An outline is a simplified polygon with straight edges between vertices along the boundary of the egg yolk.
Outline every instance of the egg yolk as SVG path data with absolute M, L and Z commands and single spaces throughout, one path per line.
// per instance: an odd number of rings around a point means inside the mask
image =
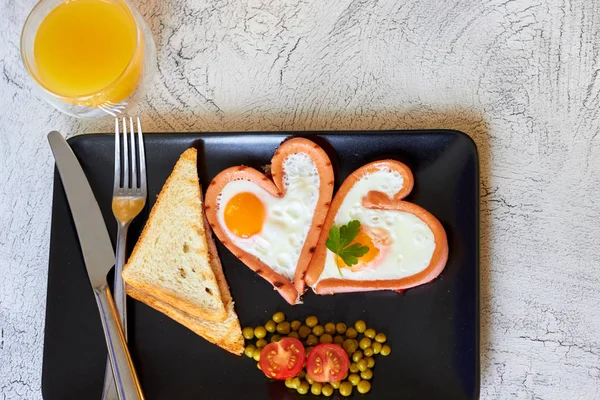
M 262 230 L 265 220 L 265 207 L 258 197 L 252 193 L 248 192 L 243 192 L 237 194 L 230 199 L 226 205 L 224 211 L 224 220 L 226 225 L 230 232 L 239 237 L 244 238 L 250 237 L 258 233 Z
M 346 268 L 350 267 L 354 271 L 355 271 L 364 267 L 378 256 L 380 252 L 379 248 L 376 246 L 372 238 L 365 231 L 361 229 L 361 230 L 353 241 L 349 245 L 357 243 L 363 246 L 367 246 L 369 249 L 367 253 L 360 257 L 358 257 L 358 264 L 351 266 L 346 265 L 341 257 L 336 257 L 336 263 L 339 268 Z

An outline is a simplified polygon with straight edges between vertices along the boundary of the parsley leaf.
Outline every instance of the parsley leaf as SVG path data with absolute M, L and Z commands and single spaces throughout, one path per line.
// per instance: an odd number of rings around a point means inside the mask
M 340 230 L 337 226 L 332 226 L 329 233 L 329 237 L 326 241 L 326 247 L 333 252 L 337 254 L 339 251 L 341 247 L 340 240 Z
M 350 244 L 358 235 L 360 231 L 360 221 L 354 220 L 339 228 L 336 226 L 332 226 L 329 233 L 329 237 L 326 241 L 326 247 L 344 261 L 344 263 L 348 266 L 356 265 L 358 262 L 358 258 L 364 255 L 369 251 L 369 247 L 362 245 L 359 243 Z
M 347 225 L 343 225 L 340 229 L 340 244 L 343 249 L 350 244 L 357 236 L 359 234 L 361 223 L 357 220 L 352 220 Z

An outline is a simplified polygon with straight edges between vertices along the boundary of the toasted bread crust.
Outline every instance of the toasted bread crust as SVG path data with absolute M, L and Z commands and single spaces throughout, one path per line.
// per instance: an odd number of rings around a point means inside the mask
M 134 288 L 128 287 L 127 294 L 171 318 L 212 343 L 236 355 L 241 355 L 244 350 L 244 342 L 238 318 L 233 309 L 233 304 L 230 302 L 228 316 L 223 322 L 217 323 L 194 317 L 180 310 L 174 308 L 168 304 Z

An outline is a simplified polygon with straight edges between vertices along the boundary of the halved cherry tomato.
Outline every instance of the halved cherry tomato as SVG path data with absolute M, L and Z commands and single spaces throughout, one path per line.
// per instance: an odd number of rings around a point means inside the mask
M 343 348 L 335 344 L 321 344 L 313 348 L 308 357 L 306 367 L 307 374 L 316 382 L 338 382 L 343 380 L 348 372 L 349 364 L 349 359 L 347 354 Z
M 303 367 L 305 359 L 305 350 L 303 345 L 298 339 L 292 338 L 285 338 L 277 342 L 271 343 L 264 347 L 260 354 L 260 359 L 259 363 L 262 371 L 270 378 L 278 380 L 284 380 L 288 378 L 293 377 L 299 374 Z

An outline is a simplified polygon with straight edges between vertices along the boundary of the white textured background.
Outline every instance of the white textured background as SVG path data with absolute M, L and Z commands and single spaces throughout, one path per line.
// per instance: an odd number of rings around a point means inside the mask
M 600 399 L 600 114 L 600 2 L 593 0 L 361 0 L 208 0 L 135 1 L 153 30 L 158 48 L 158 72 L 150 93 L 138 110 L 147 131 L 191 131 L 428 128 L 456 128 L 469 134 L 479 146 L 482 170 L 481 349 L 483 399 Z M 0 253 L 0 399 L 40 399 L 41 372 L 53 162 L 44 134 L 55 128 L 68 135 L 112 130 L 112 121 L 79 121 L 62 115 L 32 96 L 19 56 L 19 32 L 34 0 L 0 0 Z

